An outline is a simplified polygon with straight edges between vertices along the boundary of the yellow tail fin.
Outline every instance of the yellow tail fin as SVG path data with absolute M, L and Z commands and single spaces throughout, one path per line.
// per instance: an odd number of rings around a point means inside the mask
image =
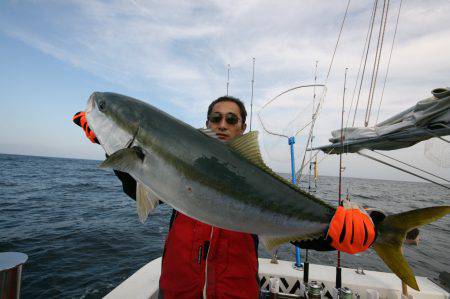
M 407 232 L 415 228 L 432 222 L 450 213 L 450 206 L 438 206 L 414 210 L 398 214 L 387 216 L 380 224 L 377 228 L 377 238 L 374 244 L 374 249 L 380 257 L 391 270 L 405 283 L 414 289 L 419 291 L 419 288 L 413 272 L 404 258 L 401 249 Z

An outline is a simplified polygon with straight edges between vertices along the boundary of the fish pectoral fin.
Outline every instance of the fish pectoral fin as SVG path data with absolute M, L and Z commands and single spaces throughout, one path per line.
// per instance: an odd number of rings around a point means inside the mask
M 293 238 L 289 237 L 279 237 L 263 236 L 259 236 L 259 239 L 266 249 L 270 252 L 272 251 L 283 244 L 289 242 Z
M 145 185 L 137 181 L 136 192 L 136 196 L 137 212 L 141 223 L 144 223 L 148 217 L 148 216 L 156 207 L 159 203 L 159 198 L 154 191 Z
M 126 148 L 117 151 L 111 155 L 104 161 L 100 164 L 99 168 L 110 168 L 124 172 L 131 173 L 135 167 L 137 163 L 141 164 L 144 160 L 145 156 L 141 148 L 134 146 L 136 147 Z

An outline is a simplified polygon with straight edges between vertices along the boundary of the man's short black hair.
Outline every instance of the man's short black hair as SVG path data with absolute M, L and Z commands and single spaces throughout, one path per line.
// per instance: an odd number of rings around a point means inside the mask
M 239 107 L 243 126 L 246 122 L 246 118 L 247 114 L 245 106 L 243 102 L 239 99 L 235 97 L 229 96 L 223 96 L 218 98 L 211 103 L 208 108 L 207 117 L 210 115 L 215 104 L 222 102 L 228 101 L 233 102 Z

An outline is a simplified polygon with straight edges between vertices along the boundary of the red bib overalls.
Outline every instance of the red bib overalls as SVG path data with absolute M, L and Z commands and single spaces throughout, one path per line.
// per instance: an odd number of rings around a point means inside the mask
M 259 287 L 257 249 L 258 242 L 257 237 L 252 235 L 213 227 L 188 217 L 178 212 L 174 212 L 175 216 L 167 237 L 163 255 L 160 282 L 160 298 L 169 299 L 176 298 L 197 299 L 202 298 L 205 291 L 207 299 L 231 298 L 257 299 L 259 295 Z

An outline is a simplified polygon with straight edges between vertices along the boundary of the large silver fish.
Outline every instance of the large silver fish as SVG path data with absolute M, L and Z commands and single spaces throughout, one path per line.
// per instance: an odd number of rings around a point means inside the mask
M 119 94 L 94 92 L 89 99 L 85 117 L 109 157 L 100 165 L 129 173 L 137 182 L 137 203 L 141 221 L 145 219 L 157 201 L 161 200 L 188 216 L 217 227 L 259 235 L 262 242 L 267 248 L 271 249 L 285 242 L 325 237 L 325 233 L 335 211 L 334 207 L 301 190 L 276 174 L 265 165 L 260 154 L 256 132 L 251 132 L 224 143 L 214 137 L 212 131 L 196 129 L 146 103 Z M 377 228 L 377 238 L 374 244 L 375 250 L 385 262 L 402 280 L 413 288 L 419 289 L 413 274 L 401 253 L 400 249 L 406 233 L 413 228 L 430 222 L 450 213 L 450 206 L 416 210 L 387 217 Z

